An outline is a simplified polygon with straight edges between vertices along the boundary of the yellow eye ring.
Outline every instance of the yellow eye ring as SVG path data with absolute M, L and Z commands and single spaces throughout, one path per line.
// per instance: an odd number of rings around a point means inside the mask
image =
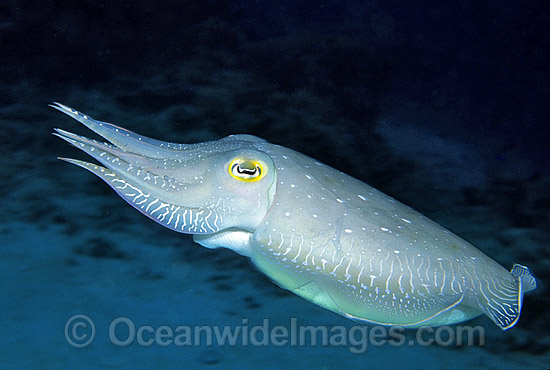
M 228 171 L 231 176 L 236 179 L 240 181 L 247 182 L 253 182 L 258 181 L 264 177 L 267 172 L 265 166 L 261 162 L 254 160 L 243 158 L 236 158 L 228 165 Z

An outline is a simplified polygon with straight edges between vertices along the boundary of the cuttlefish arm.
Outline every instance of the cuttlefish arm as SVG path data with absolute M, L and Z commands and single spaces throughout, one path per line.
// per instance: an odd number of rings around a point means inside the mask
M 176 152 L 193 148 L 198 146 L 170 143 L 161 141 L 139 135 L 131 131 L 110 123 L 96 120 L 90 117 L 60 103 L 55 102 L 49 105 L 49 106 L 65 114 L 83 124 L 88 128 L 112 143 L 118 148 L 131 152 L 138 152 L 142 155 L 152 158 L 161 158 L 171 157 Z

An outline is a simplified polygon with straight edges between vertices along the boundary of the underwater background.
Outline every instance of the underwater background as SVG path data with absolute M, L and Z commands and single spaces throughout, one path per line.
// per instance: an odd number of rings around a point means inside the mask
M 0 289 L 0 368 L 5 369 L 384 369 L 545 369 L 550 367 L 550 203 L 550 9 L 548 1 L 462 1 L 458 2 L 237 0 L 167 1 L 22 1 L 0 1 L 0 190 L 1 194 Z M 503 332 L 484 315 L 467 323 L 485 328 L 486 345 L 372 345 L 358 354 L 343 345 L 208 345 L 114 344 L 108 331 L 114 319 L 125 318 L 139 327 L 218 326 L 259 326 L 268 318 L 271 326 L 290 326 L 293 318 L 301 325 L 353 328 L 355 323 L 282 290 L 253 268 L 246 258 L 224 249 L 210 250 L 195 244 L 190 236 L 169 231 L 135 211 L 92 174 L 55 159 L 59 156 L 87 159 L 85 155 L 50 134 L 55 126 L 89 136 L 88 130 L 47 106 L 56 100 L 96 118 L 160 140 L 185 143 L 213 140 L 235 133 L 252 134 L 299 151 L 370 184 L 449 228 L 509 269 L 516 262 L 530 267 L 538 279 L 539 289 L 526 295 L 520 320 L 514 328 Z M 68 319 L 82 314 L 94 321 L 94 342 L 80 348 L 71 344 L 66 334 L 88 335 L 87 328 L 67 332 Z M 117 334 L 121 339 L 130 334 L 121 329 Z

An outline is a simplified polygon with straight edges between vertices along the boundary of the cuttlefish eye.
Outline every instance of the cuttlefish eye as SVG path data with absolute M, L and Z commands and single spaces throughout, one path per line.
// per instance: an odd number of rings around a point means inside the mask
M 259 180 L 265 176 L 266 170 L 265 165 L 257 160 L 253 160 L 244 158 L 235 158 L 229 165 L 228 170 L 231 176 L 236 179 L 241 181 L 248 182 L 254 182 Z

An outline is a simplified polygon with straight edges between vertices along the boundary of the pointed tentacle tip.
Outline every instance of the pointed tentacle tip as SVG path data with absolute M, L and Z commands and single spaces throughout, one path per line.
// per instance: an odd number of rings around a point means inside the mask
M 82 161 L 71 158 L 66 157 L 62 157 L 58 156 L 57 159 L 62 161 L 74 164 L 78 164 L 78 162 L 84 162 Z

